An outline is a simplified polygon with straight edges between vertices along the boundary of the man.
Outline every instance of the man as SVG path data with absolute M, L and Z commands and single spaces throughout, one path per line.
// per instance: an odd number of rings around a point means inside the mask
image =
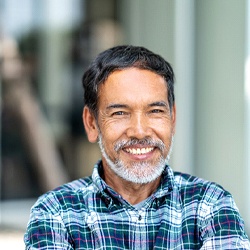
M 250 249 L 248 238 L 244 230 L 244 225 L 232 196 L 220 186 L 189 175 L 175 172 L 167 165 L 171 151 L 172 144 L 175 131 L 176 111 L 174 99 L 174 74 L 170 65 L 161 57 L 142 47 L 128 46 L 118 46 L 102 52 L 93 62 L 83 76 L 83 81 L 85 104 L 83 115 L 83 120 L 88 139 L 92 143 L 98 141 L 102 154 L 102 158 L 94 167 L 92 176 L 71 182 L 42 196 L 32 208 L 31 216 L 25 236 L 26 249 L 212 249 Z

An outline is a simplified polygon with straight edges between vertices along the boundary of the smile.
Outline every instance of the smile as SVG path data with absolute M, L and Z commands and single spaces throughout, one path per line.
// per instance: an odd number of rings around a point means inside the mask
M 124 152 L 125 151 L 128 153 L 135 155 L 140 155 L 148 153 L 152 151 L 153 151 L 154 147 L 147 147 L 145 148 L 124 148 Z

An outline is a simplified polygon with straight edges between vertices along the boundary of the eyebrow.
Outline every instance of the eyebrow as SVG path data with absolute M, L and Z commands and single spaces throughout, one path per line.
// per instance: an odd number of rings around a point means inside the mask
M 148 105 L 150 107 L 158 106 L 159 107 L 164 107 L 168 108 L 168 103 L 167 103 L 164 101 L 157 101 L 159 102 L 154 102 Z
M 164 101 L 159 101 L 151 103 L 147 106 L 150 107 L 163 107 L 167 108 L 169 107 L 168 103 L 167 103 Z M 121 108 L 128 108 L 129 106 L 125 104 L 119 104 L 113 103 L 109 105 L 106 108 L 107 110 Z
M 122 104 L 117 104 L 113 103 L 115 104 L 111 104 L 106 107 L 107 110 L 119 108 L 128 108 L 128 105 Z

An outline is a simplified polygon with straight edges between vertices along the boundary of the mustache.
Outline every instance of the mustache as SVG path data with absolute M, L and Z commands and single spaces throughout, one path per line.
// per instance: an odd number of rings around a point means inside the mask
M 164 151 L 166 148 L 165 144 L 160 140 L 156 140 L 149 137 L 148 137 L 141 139 L 133 138 L 129 140 L 125 140 L 117 141 L 114 146 L 114 150 L 117 152 L 123 148 L 126 147 L 137 145 L 141 145 L 151 147 L 157 147 L 162 151 Z

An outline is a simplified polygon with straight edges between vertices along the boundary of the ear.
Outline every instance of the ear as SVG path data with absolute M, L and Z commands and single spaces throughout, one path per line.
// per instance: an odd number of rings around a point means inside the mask
M 172 121 L 173 129 L 173 134 L 175 134 L 176 128 L 176 106 L 174 103 L 172 110 L 172 119 L 171 117 Z
M 89 142 L 94 143 L 97 141 L 99 132 L 97 124 L 97 122 L 94 115 L 93 114 L 87 106 L 85 106 L 83 110 L 83 112 L 82 116 L 83 122 L 87 135 Z

